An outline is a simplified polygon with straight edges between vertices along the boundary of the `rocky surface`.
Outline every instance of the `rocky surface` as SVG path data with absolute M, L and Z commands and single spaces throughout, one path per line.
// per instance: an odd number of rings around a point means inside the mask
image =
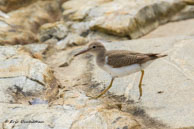
M 6 14 L 5 15 L 9 17 L 5 18 L 2 18 L 1 21 L 0 25 L 4 27 L 1 27 L 0 29 L 0 44 L 24 44 L 36 42 L 38 41 L 36 34 L 38 32 L 38 28 L 43 24 L 48 22 L 52 22 L 57 20 L 60 14 L 60 12 L 59 3 L 55 1 L 38 1 L 26 7 L 21 8 L 16 11 L 13 11 Z
M 167 24 L 163 25 L 159 27 L 155 30 L 148 34 L 142 37 L 143 38 L 152 38 L 167 37 L 171 36 L 174 37 L 176 36 L 177 37 L 185 35 L 192 36 L 194 35 L 194 30 L 189 28 L 192 28 L 194 25 L 194 21 L 193 19 L 189 19 L 189 20 L 180 21 Z
M 123 49 L 135 51 L 146 52 L 152 52 L 168 54 L 168 57 L 154 61 L 149 67 L 145 69 L 145 74 L 143 82 L 143 94 L 142 98 L 140 102 L 138 102 L 139 92 L 138 85 L 140 77 L 140 73 L 133 74 L 129 76 L 122 78 L 116 79 L 114 83 L 112 88 L 109 90 L 111 95 L 124 95 L 127 99 L 136 101 L 140 107 L 141 107 L 153 118 L 155 118 L 168 125 L 175 128 L 176 127 L 193 126 L 194 116 L 193 112 L 194 106 L 192 102 L 191 98 L 194 98 L 193 92 L 194 88 L 193 75 L 194 77 L 193 68 L 193 63 L 194 63 L 192 59 L 194 54 L 192 50 L 194 49 L 193 43 L 194 41 L 193 37 L 181 37 L 177 38 L 169 38 L 143 39 L 131 41 L 116 42 L 110 43 L 112 44 L 105 43 L 105 46 L 109 49 Z M 109 84 L 111 77 L 106 73 L 95 66 L 92 71 L 93 75 L 91 81 L 100 83 L 98 86 L 99 91 L 96 93 L 96 89 L 91 89 L 95 91 L 93 94 L 97 94 L 105 87 Z M 120 47 L 118 48 L 118 44 Z
M 0 126 L 5 129 L 10 128 L 25 128 L 52 129 L 52 128 L 59 129 L 67 129 L 69 128 L 74 129 L 93 128 L 95 127 L 101 129 L 108 128 L 112 129 L 121 128 L 119 127 L 124 128 L 138 129 L 141 127 L 140 126 L 136 120 L 131 119 L 130 115 L 126 113 L 123 113 L 116 109 L 110 109 L 108 110 L 101 106 L 97 106 L 90 102 L 91 103 L 87 103 L 87 108 L 83 108 L 77 109 L 71 105 L 65 105 L 61 107 L 57 106 L 56 107 L 48 108 L 47 106 L 41 105 L 35 106 L 13 105 L 3 105 L 5 110 L 1 110 L 0 114 L 2 115 L 6 115 L 6 119 L 4 118 L 5 119 L 0 118 L 0 121 L 6 121 Z M 27 123 L 32 119 L 39 122 L 40 123 Z M 18 123 L 16 122 L 14 121 L 18 121 Z
M 3 12 L 8 12 L 14 10 L 28 5 L 36 1 L 37 0 L 18 0 L 20 1 L 16 0 L 1 0 L 0 3 L 0 10 L 5 11 Z
M 193 129 L 194 125 L 193 84 L 194 69 L 193 55 L 194 43 L 193 20 L 188 18 L 194 18 L 194 0 L 140 0 L 94 0 L 90 1 L 86 0 L 38 0 L 32 1 L 0 0 L 0 75 L 0 128 L 5 129 L 30 129 L 34 128 L 47 129 L 89 129 L 93 128 L 102 129 Z M 97 95 L 106 87 L 111 79 L 109 75 L 96 66 L 93 55 L 87 54 L 76 57 L 73 56 L 92 40 L 97 40 L 103 43 L 109 50 L 116 49 L 120 49 L 131 50 L 141 52 L 157 52 L 168 54 L 167 57 L 157 60 L 145 69 L 145 74 L 143 82 L 143 95 L 141 101 L 138 101 L 139 94 L 138 89 L 139 73 L 133 74 L 126 77 L 116 79 L 111 90 L 99 99 L 95 100 L 89 97 Z M 135 39 L 141 37 L 141 39 Z
M 51 72 L 51 69 L 45 64 L 39 60 L 32 57 L 34 55 L 30 55 L 30 53 L 36 53 L 31 50 L 31 52 L 28 52 L 28 46 L 22 47 L 24 46 L 3 46 L 1 47 L 0 48 L 0 88 L 1 86 L 0 93 L 1 97 L 0 98 L 1 103 L 6 103 L 27 102 L 24 100 L 29 97 L 38 96 L 46 91 L 49 87 L 53 86 L 57 87 L 58 85 L 52 83 L 55 79 Z M 43 48 L 41 49 L 41 45 L 37 45 L 40 49 L 35 49 L 39 52 L 40 54 Z M 36 48 L 36 45 L 32 47 Z
M 45 24 L 40 28 L 39 39 L 42 42 L 46 42 L 44 41 L 52 40 L 50 39 L 57 41 L 54 43 L 52 43 L 52 47 L 56 48 L 57 49 L 65 49 L 70 46 L 80 45 L 84 45 L 84 44 L 88 43 L 88 39 L 83 36 L 80 35 L 72 32 L 71 30 L 68 30 L 68 27 L 69 25 L 63 21 L 58 22 Z
M 65 93 L 63 97 L 64 101 L 62 106 L 55 103 L 50 107 L 47 105 L 32 105 L 34 106 L 11 104 L 1 104 L 1 110 L 0 115 L 5 117 L 0 117 L 1 127 L 4 128 L 35 128 L 35 127 L 44 129 L 49 128 L 47 129 L 54 128 L 59 129 L 61 128 L 66 129 L 71 128 L 75 129 L 90 128 L 96 127 L 97 128 L 103 128 L 101 129 L 108 128 L 112 129 L 121 128 L 128 128 L 139 129 L 141 126 L 138 121 L 135 120 L 132 115 L 127 113 L 123 112 L 116 108 L 114 108 L 107 104 L 98 100 L 89 100 L 84 91 L 85 88 L 88 84 L 88 76 L 89 74 L 86 67 L 88 62 L 85 58 L 78 60 L 74 60 L 69 67 L 59 68 L 61 67 L 56 67 L 56 63 L 60 61 L 60 53 L 54 55 L 47 60 L 51 63 L 49 65 L 53 68 L 55 72 L 55 76 L 60 80 L 61 86 L 66 86 Z M 43 123 L 21 123 L 21 120 L 29 121 L 32 120 L 37 120 Z M 17 123 L 11 122 L 11 120 L 16 121 L 20 121 Z M 78 63 L 79 63 L 82 68 L 77 67 Z M 65 54 L 63 52 L 63 57 Z M 76 72 L 74 73 L 70 71 Z M 79 78 L 86 78 L 82 79 Z
M 64 39 L 59 44 L 63 43 L 62 48 L 68 44 L 74 42 L 74 44 L 82 44 L 89 40 L 101 39 L 104 40 L 122 40 L 138 38 L 146 34 L 155 29 L 159 26 L 167 22 L 180 20 L 192 18 L 194 17 L 192 2 L 194 3 L 192 0 L 189 4 L 184 1 L 175 1 L 177 0 L 168 1 L 162 0 L 158 2 L 154 1 L 142 1 L 140 2 L 135 0 L 131 1 L 126 0 L 124 1 L 117 0 L 115 1 L 98 0 L 90 1 L 82 1 L 84 0 L 76 1 L 72 0 L 65 2 L 62 6 L 63 10 L 63 16 L 64 20 L 59 22 L 43 25 L 40 29 L 40 33 L 39 37 L 40 41 L 45 41 L 52 38 L 59 40 Z M 74 38 L 72 40 L 68 40 L 69 36 L 70 34 L 70 38 Z
M 64 18 L 75 22 L 71 27 L 74 28 L 80 24 L 82 25 L 81 30 L 83 32 L 90 30 L 99 31 L 103 32 L 107 34 L 112 34 L 118 36 L 125 36 L 134 39 L 142 36 L 148 33 L 156 28 L 160 25 L 168 22 L 172 20 L 179 20 L 194 17 L 193 12 L 193 7 L 189 9 L 190 5 L 193 1 L 191 0 L 189 6 L 185 1 L 181 1 L 173 0 L 169 1 L 161 0 L 156 2 L 155 0 L 146 1 L 146 0 L 141 1 L 133 0 L 114 0 L 116 1 L 108 0 L 96 0 L 92 1 L 82 0 L 79 2 L 76 0 L 71 0 L 63 4 L 64 13 L 63 11 Z M 179 15 L 183 12 L 184 10 L 184 15 Z M 78 23 L 75 21 L 80 21 Z

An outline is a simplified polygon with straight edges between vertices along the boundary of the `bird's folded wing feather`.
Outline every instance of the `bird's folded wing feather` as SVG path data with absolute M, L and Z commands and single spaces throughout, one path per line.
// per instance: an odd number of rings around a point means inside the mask
M 138 53 L 129 51 L 120 51 L 116 50 L 118 51 L 111 51 L 107 52 L 106 57 L 107 57 L 106 60 L 107 64 L 113 67 L 113 68 L 117 68 L 130 65 L 134 64 L 138 64 L 136 63 L 140 64 L 145 62 L 149 60 L 150 60 L 149 55 L 145 54 Z

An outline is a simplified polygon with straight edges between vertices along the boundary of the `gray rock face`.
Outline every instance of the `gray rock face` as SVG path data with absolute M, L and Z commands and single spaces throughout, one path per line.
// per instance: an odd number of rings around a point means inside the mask
M 72 30 L 69 30 L 68 25 L 64 22 L 60 21 L 62 22 L 50 23 L 46 24 L 42 26 L 41 25 L 39 36 L 40 41 L 45 42 L 43 41 L 52 40 L 56 40 L 59 42 L 55 43 L 54 43 L 53 47 L 57 49 L 65 49 L 70 46 L 83 45 L 87 43 L 88 41 L 88 39 L 83 36 L 80 35 L 76 33 L 72 32 Z
M 26 129 L 36 128 L 41 129 L 70 129 L 68 128 L 77 129 L 87 129 L 91 128 L 96 127 L 100 129 L 106 129 L 104 128 L 110 129 L 123 128 L 121 127 L 139 129 L 141 125 L 138 125 L 137 121 L 133 120 L 129 114 L 120 112 L 119 110 L 113 109 L 109 109 L 111 110 L 103 109 L 106 107 L 100 106 L 92 105 L 92 103 L 87 103 L 87 108 L 83 108 L 77 109 L 74 106 L 70 105 L 65 105 L 62 107 L 57 106 L 50 108 L 46 106 L 42 105 L 29 106 L 21 105 L 1 105 L 0 108 L 1 109 L 0 114 L 2 116 L 6 115 L 6 118 L 0 118 L 0 123 L 1 121 L 0 127 L 3 128 L 11 128 L 15 129 L 19 128 Z M 83 100 L 83 102 L 87 102 L 87 98 L 86 100 Z M 34 123 L 30 122 L 28 121 L 34 121 Z
M 24 45 L 24 48 L 28 50 L 30 50 L 28 51 L 32 54 L 40 53 L 38 54 L 44 54 L 42 53 L 46 52 L 47 48 L 48 50 L 48 45 L 46 44 L 37 44 L 36 43 L 32 44 Z
M 20 94 L 24 97 L 37 95 L 42 94 L 45 89 L 51 85 L 49 81 L 48 80 L 50 79 L 54 79 L 50 73 L 50 68 L 45 64 L 39 60 L 37 59 L 32 58 L 30 54 L 26 51 L 24 47 L 20 46 L 1 46 L 0 49 L 0 88 L 1 86 L 0 93 L 0 101 L 3 102 L 14 102 L 18 101 L 17 98 L 17 94 L 21 93 Z
M 96 0 L 92 1 L 82 0 L 79 2 L 76 0 L 72 0 L 64 3 L 63 5 L 64 13 L 63 11 L 64 18 L 71 21 L 75 21 L 75 25 L 71 26 L 75 28 L 75 26 L 78 25 L 76 21 L 81 21 L 82 26 L 81 28 L 82 32 L 89 30 L 100 31 L 108 34 L 112 34 L 118 36 L 125 36 L 134 39 L 142 36 L 155 29 L 160 25 L 171 21 L 171 19 L 175 20 L 179 20 L 193 17 L 192 8 L 186 10 L 188 2 L 174 0 L 168 1 L 162 0 L 158 1 L 154 0 L 148 1 L 142 0 L 144 1 L 130 0 L 118 0 L 114 1 L 108 0 Z M 184 15 L 179 15 L 183 9 L 184 11 Z
M 143 39 L 131 41 L 115 42 L 110 44 L 104 43 L 108 50 L 117 49 L 122 49 L 143 52 L 148 52 L 164 53 L 169 55 L 164 58 L 154 61 L 149 67 L 145 69 L 145 74 L 143 82 L 143 95 L 141 100 L 138 105 L 143 108 L 150 117 L 154 118 L 163 122 L 171 127 L 176 128 L 193 126 L 194 119 L 193 108 L 194 110 L 194 105 L 192 102 L 192 98 L 194 98 L 193 89 L 194 91 L 193 73 L 194 69 L 192 68 L 194 63 L 192 59 L 194 54 L 193 51 L 194 47 L 193 44 L 194 40 L 193 37 L 183 37 L 177 38 L 165 38 L 149 39 L 145 40 Z M 140 73 L 136 73 L 126 77 L 116 79 L 113 86 L 110 90 L 110 94 L 117 95 L 123 95 L 130 100 L 138 101 L 139 94 L 138 85 L 140 77 Z M 101 89 L 109 84 L 111 77 L 106 73 L 95 66 L 92 73 L 92 81 L 100 83 L 101 84 L 97 86 Z M 108 94 L 105 95 L 108 96 Z
M 41 26 L 39 36 L 41 42 L 43 42 L 49 39 L 54 38 L 60 40 L 62 39 L 67 35 L 68 31 L 66 26 L 64 22 L 58 22 L 54 23 L 50 23 L 44 24 L 45 25 Z
M 75 46 L 80 45 L 84 45 L 89 42 L 88 41 L 86 38 L 85 38 L 76 34 L 68 34 L 66 38 L 64 40 L 60 40 L 60 41 L 56 43 L 56 48 L 59 49 L 64 49 L 68 47 L 68 46 L 72 46 L 77 45 Z
M 184 35 L 193 36 L 194 34 L 194 30 L 189 28 L 192 28 L 194 25 L 194 19 L 188 19 L 190 20 L 186 20 L 177 22 L 169 23 L 159 27 L 155 30 L 144 36 L 141 38 L 157 38 L 161 37 L 159 38 L 166 37 L 178 37 Z

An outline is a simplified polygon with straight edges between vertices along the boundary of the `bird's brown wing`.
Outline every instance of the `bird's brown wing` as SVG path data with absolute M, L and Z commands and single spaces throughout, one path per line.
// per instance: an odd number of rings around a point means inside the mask
M 138 52 L 124 51 L 115 50 L 113 51 L 109 51 L 106 53 L 107 59 L 107 64 L 113 67 L 114 68 L 118 68 L 124 66 L 126 66 L 134 64 L 141 64 L 153 59 L 160 58 L 157 55 L 159 54 L 154 54 L 150 53 L 148 54 L 136 53 Z

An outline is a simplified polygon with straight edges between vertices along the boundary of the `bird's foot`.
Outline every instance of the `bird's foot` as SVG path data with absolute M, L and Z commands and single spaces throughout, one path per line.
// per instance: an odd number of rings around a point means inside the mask
M 95 100 L 99 98 L 98 96 L 92 97 L 91 95 L 89 99 L 90 100 L 96 99 Z
M 142 101 L 141 96 L 140 96 L 136 102 L 136 103 L 140 103 Z
M 138 100 L 141 101 L 141 96 L 139 96 Z
M 85 95 L 90 99 L 88 100 L 97 99 L 98 97 L 97 96 L 95 97 L 89 95 Z

